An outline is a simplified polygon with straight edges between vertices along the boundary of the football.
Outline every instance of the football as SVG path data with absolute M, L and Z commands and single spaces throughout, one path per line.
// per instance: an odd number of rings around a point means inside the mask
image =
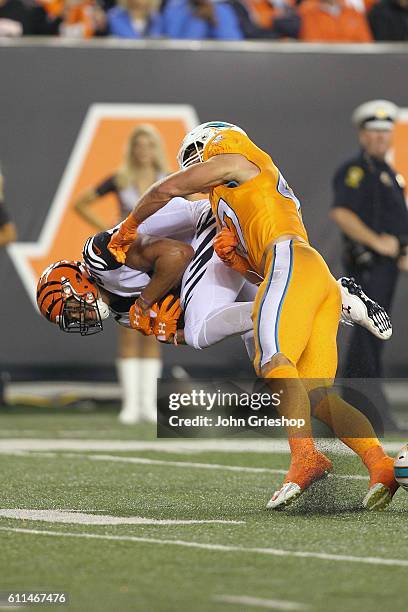
M 405 489 L 408 491 L 408 443 L 399 451 L 395 460 L 394 465 L 394 472 L 396 481 Z

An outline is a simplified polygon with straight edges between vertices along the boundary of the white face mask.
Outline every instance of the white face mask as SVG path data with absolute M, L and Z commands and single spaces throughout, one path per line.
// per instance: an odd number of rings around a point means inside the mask
M 106 320 L 110 315 L 110 311 L 108 305 L 100 298 L 98 298 L 96 302 L 99 310 L 100 315 L 102 320 Z

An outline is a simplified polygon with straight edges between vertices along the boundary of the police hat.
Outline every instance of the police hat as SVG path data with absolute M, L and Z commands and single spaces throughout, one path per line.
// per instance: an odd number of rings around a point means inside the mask
M 374 100 L 362 104 L 355 109 L 352 115 L 352 120 L 353 124 L 360 128 L 379 130 L 391 130 L 398 115 L 398 107 L 392 102 L 385 100 Z

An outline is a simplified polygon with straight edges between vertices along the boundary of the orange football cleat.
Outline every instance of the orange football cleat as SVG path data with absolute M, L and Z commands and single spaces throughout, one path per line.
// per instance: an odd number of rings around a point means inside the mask
M 364 458 L 364 462 L 369 470 L 370 477 L 369 490 L 363 501 L 363 506 L 369 510 L 383 510 L 390 504 L 394 495 L 400 486 L 396 481 L 394 475 L 394 460 L 390 457 L 384 454 L 382 447 L 378 446 L 367 451 Z
M 296 458 L 292 463 L 282 486 L 280 490 L 276 491 L 270 500 L 267 505 L 267 509 L 282 509 L 293 503 L 301 494 L 315 482 L 327 476 L 332 469 L 332 462 L 322 453 L 317 450 L 301 458 Z

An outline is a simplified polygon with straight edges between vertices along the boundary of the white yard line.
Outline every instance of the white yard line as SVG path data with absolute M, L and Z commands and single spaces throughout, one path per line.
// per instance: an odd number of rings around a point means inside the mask
M 246 452 L 285 453 L 290 451 L 287 441 L 282 439 L 273 440 L 269 439 L 261 440 L 209 440 L 167 439 L 142 441 L 138 440 L 107 440 L 60 438 L 45 439 L 39 438 L 17 438 L 0 438 L 0 452 L 12 450 L 33 451 L 144 451 L 151 451 L 175 453 L 197 453 L 218 451 L 223 452 Z
M 278 475 L 282 475 L 286 474 L 287 470 L 283 469 L 263 468 L 227 465 L 222 464 L 202 463 L 194 462 L 176 461 L 158 460 L 146 458 L 132 457 L 125 457 L 109 455 L 80 455 L 82 459 L 85 457 L 91 460 L 100 461 L 107 461 L 129 463 L 151 465 L 179 467 L 184 468 L 219 470 L 238 472 L 255 473 L 266 473 Z M 359 475 L 340 475 L 334 474 L 330 476 L 343 479 L 367 480 L 369 476 Z M 70 454 L 69 457 L 75 457 L 75 454 Z
M 376 557 L 362 557 L 305 551 L 295 551 L 271 548 L 245 547 L 217 544 L 207 544 L 193 541 L 171 540 L 133 536 L 110 535 L 86 533 L 76 533 L 31 529 L 4 527 L 0 527 L 0 531 L 14 533 L 60 537 L 92 539 L 96 540 L 117 541 L 176 546 L 227 553 L 254 554 L 283 557 L 307 558 L 327 561 L 368 564 L 373 565 L 397 567 L 408 567 L 408 560 L 404 559 L 395 559 Z
M 61 456 L 65 457 L 87 459 L 93 461 L 105 461 L 131 464 L 144 465 L 168 466 L 182 468 L 204 469 L 230 471 L 234 472 L 284 474 L 287 472 L 283 469 L 262 468 L 239 466 L 210 463 L 205 463 L 182 461 L 162 460 L 139 457 L 127 457 L 104 454 L 99 454 L 60 453 L 26 453 L 26 456 L 49 456 L 56 457 Z
M 56 509 L 42 509 L 0 508 L 0 518 L 7 518 L 24 520 L 41 521 L 52 523 L 63 523 L 89 525 L 160 525 L 158 526 L 181 525 L 210 524 L 245 524 L 245 521 L 223 520 L 182 520 L 160 519 L 148 518 L 136 516 L 126 517 L 86 513 L 79 511 L 74 512 Z
M 75 439 L 7 438 L 0 439 L 0 453 L 12 450 L 31 451 L 112 451 L 151 451 L 188 454 L 208 452 L 230 453 L 235 452 L 242 453 L 285 454 L 289 453 L 289 447 L 286 439 L 243 439 L 239 440 L 213 439 L 193 439 L 167 439 L 140 441 L 136 440 L 115 440 Z M 321 439 L 317 442 L 323 449 L 336 454 L 342 454 L 352 455 L 352 451 L 338 441 L 331 439 Z M 401 442 L 387 442 L 383 445 L 386 451 L 396 453 L 405 443 Z
M 168 466 L 180 468 L 219 470 L 246 473 L 264 473 L 278 475 L 283 475 L 287 473 L 287 470 L 283 469 L 238 466 L 219 464 L 164 460 L 159 460 L 140 457 L 126 457 L 110 455 L 106 454 L 102 455 L 97 455 L 74 453 L 31 452 L 17 451 L 9 451 L 8 453 L 2 452 L 6 454 L 19 456 L 42 457 L 48 457 L 52 458 L 63 457 L 86 459 L 92 461 L 105 461 L 131 464 L 144 465 Z M 368 475 L 331 474 L 328 476 L 340 479 L 350 480 L 368 480 Z
M 219 595 L 212 598 L 212 601 L 222 603 L 226 603 L 249 607 L 256 607 L 275 610 L 288 611 L 296 611 L 309 609 L 309 606 L 301 603 L 274 599 L 265 599 L 246 596 Z

